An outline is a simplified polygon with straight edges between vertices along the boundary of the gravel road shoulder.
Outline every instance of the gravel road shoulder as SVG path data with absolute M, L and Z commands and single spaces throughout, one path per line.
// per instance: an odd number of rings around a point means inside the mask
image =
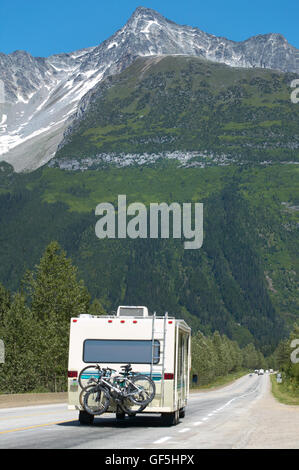
M 265 392 L 261 399 L 256 402 L 251 411 L 251 423 L 254 422 L 254 428 L 248 437 L 245 448 L 258 448 L 287 449 L 299 449 L 299 406 L 286 405 L 279 402 L 275 399 L 271 392 L 271 385 L 270 380 L 267 380 Z
M 65 403 L 67 402 L 67 393 L 63 392 L 59 393 L 38 393 L 16 394 L 6 394 L 0 395 L 0 409 L 3 408 L 21 407 L 25 406 L 42 405 L 48 404 Z

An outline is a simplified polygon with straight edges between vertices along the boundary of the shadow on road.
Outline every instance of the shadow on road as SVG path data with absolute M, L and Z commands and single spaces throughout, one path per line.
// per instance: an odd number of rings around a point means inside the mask
M 127 417 L 122 420 L 118 420 L 113 416 L 105 418 L 98 417 L 94 419 L 94 423 L 90 425 L 83 425 L 77 420 L 59 423 L 58 426 L 67 427 L 80 427 L 95 428 L 99 427 L 110 428 L 118 428 L 147 427 L 165 427 L 160 416 L 144 416 Z

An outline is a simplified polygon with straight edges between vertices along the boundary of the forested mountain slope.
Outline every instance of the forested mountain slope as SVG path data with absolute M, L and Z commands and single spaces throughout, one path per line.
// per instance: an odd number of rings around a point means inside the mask
M 272 351 L 278 340 L 286 334 L 298 316 L 298 260 L 296 254 L 298 222 L 298 169 L 296 165 L 280 165 L 249 167 L 234 166 L 202 168 L 179 168 L 172 162 L 167 161 L 155 167 L 106 168 L 100 171 L 78 172 L 47 168 L 25 175 L 14 174 L 6 164 L 2 171 L 0 202 L 1 241 L 0 246 L 0 281 L 8 288 L 17 290 L 26 270 L 37 263 L 47 244 L 52 240 L 57 239 L 79 269 L 79 274 L 94 298 L 98 298 L 109 312 L 119 304 L 144 304 L 161 314 L 166 310 L 189 321 L 195 330 L 199 328 L 206 334 L 216 329 L 243 345 L 253 341 L 265 353 Z M 112 202 L 117 209 L 117 196 L 126 193 L 128 202 L 143 202 L 148 208 L 149 202 L 202 202 L 204 206 L 204 240 L 202 248 L 195 250 L 184 250 L 183 240 L 175 239 L 98 239 L 95 234 L 95 225 L 98 219 L 94 213 L 96 205 L 101 202 Z

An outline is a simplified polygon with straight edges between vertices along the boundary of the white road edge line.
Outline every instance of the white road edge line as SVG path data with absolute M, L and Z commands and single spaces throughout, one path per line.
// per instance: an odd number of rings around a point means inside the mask
M 189 429 L 191 428 L 185 428 L 183 429 L 178 431 L 178 432 L 183 433 L 191 430 Z
M 254 390 L 250 392 L 236 397 L 227 402 L 224 406 L 220 407 L 217 411 L 221 411 L 229 405 L 229 404 L 238 399 L 243 398 L 256 392 L 257 390 L 257 388 L 254 389 Z
M 155 444 L 161 444 L 165 442 L 171 438 L 170 436 L 166 436 L 166 437 L 161 438 L 158 440 L 153 443 Z

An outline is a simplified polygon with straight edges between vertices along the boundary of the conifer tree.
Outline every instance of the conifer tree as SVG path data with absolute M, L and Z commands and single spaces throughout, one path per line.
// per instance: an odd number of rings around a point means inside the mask
M 26 299 L 22 293 L 17 293 L 14 296 L 10 307 L 3 319 L 0 329 L 0 337 L 3 339 L 5 347 L 5 363 L 0 365 L 0 389 L 2 393 L 20 393 L 29 391 L 35 388 L 38 383 L 38 377 L 36 373 L 36 366 L 38 358 L 38 354 L 36 350 L 37 332 L 32 314 L 26 303 Z
M 90 296 L 82 281 L 77 280 L 77 271 L 57 242 L 51 242 L 46 249 L 35 271 L 27 274 L 25 282 L 25 287 L 28 292 L 32 314 L 36 322 L 36 328 L 38 335 L 40 381 L 45 387 L 53 392 L 63 390 L 66 384 L 69 338 L 70 318 L 83 313 L 87 313 L 89 308 Z
M 40 261 L 39 265 L 35 267 L 35 272 L 28 273 L 25 281 L 31 301 L 31 308 L 33 313 L 37 318 L 42 320 L 50 317 L 60 322 L 68 322 L 71 317 L 88 311 L 90 299 L 88 292 L 82 281 L 77 279 L 77 268 L 71 264 L 71 260 L 67 258 L 65 251 L 61 249 L 58 243 L 54 241 L 48 245 Z
M 9 291 L 5 289 L 5 288 L 1 283 L 0 286 L 0 326 L 2 322 L 5 315 L 8 311 L 10 307 L 11 299 L 11 295 Z

